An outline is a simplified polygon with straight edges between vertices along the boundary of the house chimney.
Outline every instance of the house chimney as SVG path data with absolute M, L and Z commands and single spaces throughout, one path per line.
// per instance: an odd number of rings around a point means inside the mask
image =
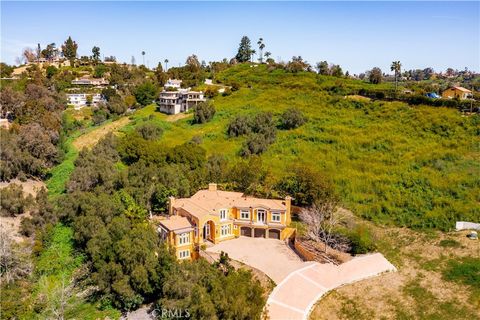
M 217 191 L 217 184 L 215 183 L 209 183 L 208 190 L 211 191 Z
M 291 203 L 292 197 L 288 196 L 285 197 L 286 215 L 286 221 L 287 225 L 290 224 L 291 220 Z
M 168 209 L 169 215 L 173 215 L 173 208 L 175 200 L 175 197 L 171 196 L 168 199 Z

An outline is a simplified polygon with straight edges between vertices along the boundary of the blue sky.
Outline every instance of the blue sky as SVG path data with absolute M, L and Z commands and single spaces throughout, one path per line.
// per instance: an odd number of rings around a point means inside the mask
M 138 63 L 142 62 L 141 50 L 146 52 L 145 60 L 151 68 L 166 58 L 170 61 L 169 66 L 183 64 L 187 56 L 193 53 L 197 54 L 201 60 L 210 61 L 234 57 L 241 37 L 247 34 L 255 45 L 259 37 L 263 37 L 267 49 L 275 59 L 288 60 L 294 55 L 300 55 L 312 64 L 322 60 L 338 64 L 352 73 L 358 73 L 377 66 L 388 72 L 391 61 L 400 60 L 406 69 L 432 67 L 436 70 L 443 70 L 449 67 L 480 71 L 480 3 L 476 2 L 7 2 L 1 1 L 1 60 L 12 64 L 25 46 L 35 47 L 38 42 L 43 46 L 51 42 L 60 44 L 70 35 L 79 45 L 79 55 L 91 55 L 91 48 L 95 45 L 100 46 L 102 55 L 115 55 L 119 61 L 130 62 L 132 54 Z

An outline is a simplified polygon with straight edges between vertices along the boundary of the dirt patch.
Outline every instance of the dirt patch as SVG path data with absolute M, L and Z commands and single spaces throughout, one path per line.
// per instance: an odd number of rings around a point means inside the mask
M 20 242 L 27 239 L 19 234 L 20 226 L 21 221 L 23 217 L 30 217 L 30 212 L 27 211 L 23 214 L 19 215 L 15 217 L 4 217 L 0 216 L 0 232 L 7 232 L 11 234 L 13 241 Z M 42 187 L 46 187 L 44 182 L 30 179 L 24 182 L 17 179 L 15 179 L 8 182 L 0 182 L 0 189 L 14 183 L 22 186 L 24 193 L 31 194 L 34 198 L 37 193 Z
M 165 120 L 167 122 L 173 122 L 186 118 L 190 117 L 191 114 L 187 113 L 178 113 L 180 114 L 171 115 L 167 116 Z
M 72 143 L 74 147 L 78 150 L 82 150 L 84 148 L 90 148 L 94 146 L 97 142 L 109 133 L 114 132 L 128 124 L 131 120 L 127 117 L 124 117 L 120 119 L 107 124 L 94 130 L 82 135 L 78 138 Z

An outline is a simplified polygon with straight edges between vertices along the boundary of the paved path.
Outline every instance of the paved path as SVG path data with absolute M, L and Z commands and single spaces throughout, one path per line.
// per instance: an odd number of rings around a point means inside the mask
M 226 252 L 231 258 L 249 265 L 260 270 L 266 274 L 274 281 L 278 284 L 292 272 L 304 266 L 305 262 L 292 250 L 282 241 L 273 239 L 242 237 L 222 242 L 206 249 L 207 252 L 219 253 L 222 251 Z
M 338 266 L 331 264 L 320 264 L 316 262 L 306 262 L 303 267 L 292 272 L 277 285 L 270 295 L 267 302 L 268 315 L 272 320 L 283 319 L 307 319 L 310 312 L 314 304 L 327 292 L 340 286 L 378 275 L 381 273 L 389 271 L 396 271 L 395 267 L 379 253 L 367 255 L 358 257 Z

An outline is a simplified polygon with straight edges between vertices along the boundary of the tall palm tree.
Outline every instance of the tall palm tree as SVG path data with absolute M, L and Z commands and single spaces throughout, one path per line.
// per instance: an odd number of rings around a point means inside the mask
M 145 51 L 141 51 L 143 52 L 141 53 L 143 58 L 143 64 L 145 67 Z
M 259 38 L 258 42 L 257 43 L 259 46 L 260 55 L 259 56 L 259 62 L 262 63 L 263 63 L 263 49 L 265 48 L 265 44 L 263 42 L 263 38 Z
M 399 61 L 393 61 L 391 65 L 391 71 L 394 71 L 395 79 L 395 92 L 397 92 L 398 78 L 398 77 L 401 73 L 401 62 Z
M 168 64 L 169 60 L 167 59 L 164 60 L 165 66 L 165 71 L 168 71 Z
M 264 52 L 266 53 L 264 54 L 267 59 L 267 63 L 268 62 L 268 58 L 271 56 L 271 52 L 267 51 L 268 52 Z

